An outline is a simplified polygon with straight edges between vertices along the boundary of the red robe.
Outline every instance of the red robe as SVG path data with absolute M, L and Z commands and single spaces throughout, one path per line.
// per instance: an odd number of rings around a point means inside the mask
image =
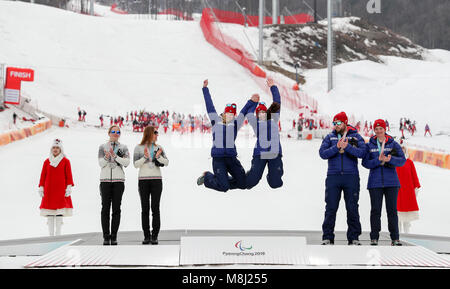
M 415 188 L 419 188 L 421 187 L 419 182 L 414 164 L 412 160 L 407 159 L 404 166 L 396 168 L 397 173 L 401 186 L 401 187 L 398 193 L 397 208 L 398 211 L 402 212 L 419 211 L 415 193 Z
M 50 165 L 49 159 L 46 159 L 43 166 L 40 179 L 39 187 L 44 186 L 44 195 L 41 202 L 40 209 L 54 210 L 66 208 L 73 208 L 72 203 L 71 197 L 65 197 L 65 192 L 68 185 L 74 186 L 72 176 L 70 161 L 64 157 L 60 162 L 56 168 Z

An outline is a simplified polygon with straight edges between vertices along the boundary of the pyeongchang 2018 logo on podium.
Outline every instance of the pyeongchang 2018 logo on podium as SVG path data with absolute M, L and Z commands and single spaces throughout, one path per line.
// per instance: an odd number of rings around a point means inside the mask
M 241 240 L 234 244 L 234 247 L 240 251 L 238 252 L 225 252 L 224 250 L 223 255 L 226 256 L 262 256 L 266 254 L 265 252 L 256 252 L 252 251 L 254 246 L 246 244 Z

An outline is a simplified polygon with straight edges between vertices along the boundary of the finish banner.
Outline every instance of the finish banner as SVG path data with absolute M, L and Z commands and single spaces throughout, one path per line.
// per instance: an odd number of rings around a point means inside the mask
M 13 104 L 18 105 L 20 102 L 20 98 L 21 82 L 24 81 L 30 81 L 30 82 L 34 81 L 34 70 L 30 69 L 19 68 L 13 67 L 8 67 L 6 70 L 5 94 L 5 103 Z

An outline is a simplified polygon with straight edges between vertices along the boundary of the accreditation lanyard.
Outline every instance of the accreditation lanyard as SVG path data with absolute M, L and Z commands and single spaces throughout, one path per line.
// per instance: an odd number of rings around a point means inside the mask
M 377 138 L 377 144 L 380 155 L 384 153 L 385 144 L 386 138 L 381 144 Z
M 154 146 L 152 142 L 150 150 L 150 160 L 153 160 L 154 150 Z M 148 146 L 147 147 L 148 149 Z

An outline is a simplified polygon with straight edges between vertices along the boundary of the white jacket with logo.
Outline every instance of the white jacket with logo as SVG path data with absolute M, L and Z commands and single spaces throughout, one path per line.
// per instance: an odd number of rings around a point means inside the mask
M 125 182 L 125 176 L 123 168 L 128 166 L 130 162 L 130 158 L 129 153 L 127 146 L 118 142 L 108 142 L 99 146 L 98 157 L 99 164 L 101 168 L 100 177 L 100 182 Z M 111 147 L 116 152 L 116 157 L 113 159 L 106 159 L 105 152 L 110 150 Z
M 149 158 L 146 158 L 144 153 L 145 147 L 144 145 L 137 145 L 134 150 L 134 155 L 133 159 L 134 161 L 134 166 L 139 169 L 138 179 L 143 180 L 162 179 L 160 167 L 156 166 L 154 160 L 152 161 L 150 156 L 152 155 L 150 151 L 152 146 L 149 146 Z M 153 148 L 153 156 L 155 156 L 158 149 L 161 149 L 162 151 L 161 155 L 156 159 L 161 165 L 168 166 L 169 161 L 162 147 L 156 144 Z

